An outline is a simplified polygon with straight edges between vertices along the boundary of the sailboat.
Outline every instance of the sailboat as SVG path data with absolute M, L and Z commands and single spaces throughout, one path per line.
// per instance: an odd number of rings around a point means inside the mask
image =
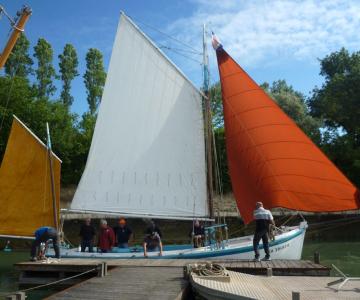
M 35 230 L 42 226 L 47 226 L 58 227 L 57 222 L 59 218 L 60 180 L 61 160 L 50 150 L 49 145 L 45 145 L 18 117 L 13 116 L 13 121 L 7 145 L 0 169 L 0 205 L 1 209 L 0 218 L 0 238 L 33 239 Z
M 62 212 L 69 217 L 74 213 L 100 214 L 142 218 L 189 220 L 199 219 L 210 220 L 214 217 L 208 201 L 209 195 L 206 155 L 206 147 L 203 102 L 206 97 L 156 45 L 138 27 L 129 17 L 122 13 L 120 19 L 113 48 L 107 78 L 86 166 L 70 208 Z M 250 222 L 256 201 L 262 201 L 267 208 L 282 207 L 300 211 L 340 211 L 360 208 L 355 195 L 356 188 L 329 160 L 297 126 L 227 53 L 219 43 L 216 48 L 223 98 L 227 149 L 232 186 L 239 210 L 246 224 Z M 194 248 L 190 245 L 179 245 L 165 246 L 162 258 L 209 258 L 213 257 L 246 259 L 253 258 L 252 236 L 219 240 L 210 235 L 219 228 L 227 229 L 225 224 L 208 227 L 208 241 L 205 247 Z M 275 238 L 270 244 L 271 258 L 300 259 L 307 225 L 304 220 L 297 226 L 278 228 Z M 108 253 L 82 253 L 75 249 L 63 249 L 62 257 L 93 258 L 143 258 L 142 249 L 131 247 L 127 249 L 116 249 Z M 149 258 L 158 258 L 157 253 L 149 253 Z

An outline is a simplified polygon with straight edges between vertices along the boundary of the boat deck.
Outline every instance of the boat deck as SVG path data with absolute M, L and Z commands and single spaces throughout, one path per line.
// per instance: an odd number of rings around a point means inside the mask
M 292 292 L 296 292 L 300 294 L 299 299 L 305 300 L 356 299 L 360 299 L 360 281 L 349 282 L 339 291 L 336 290 L 336 286 L 332 287 L 327 287 L 327 283 L 333 281 L 338 278 L 330 277 L 291 276 L 275 276 L 271 277 L 263 276 L 257 276 L 236 272 L 228 271 L 231 277 L 230 282 L 226 282 L 217 280 L 206 279 L 193 275 L 191 280 L 192 284 L 200 293 L 208 299 L 260 299 L 273 300 L 292 299 Z

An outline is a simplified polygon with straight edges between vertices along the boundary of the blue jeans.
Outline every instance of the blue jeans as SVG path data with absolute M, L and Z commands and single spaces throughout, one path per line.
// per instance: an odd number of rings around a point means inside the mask
M 128 243 L 118 243 L 118 248 L 128 248 Z
M 93 241 L 91 240 L 82 240 L 81 245 L 81 252 L 85 252 L 85 251 L 88 246 L 88 251 L 91 252 L 93 252 Z
M 263 247 L 266 254 L 267 259 L 268 258 L 270 257 L 269 246 L 268 235 L 268 231 L 269 230 L 265 229 L 258 232 L 255 232 L 253 240 L 253 247 L 255 254 L 255 258 L 259 258 L 260 255 L 258 249 L 260 240 L 264 241 L 263 242 Z

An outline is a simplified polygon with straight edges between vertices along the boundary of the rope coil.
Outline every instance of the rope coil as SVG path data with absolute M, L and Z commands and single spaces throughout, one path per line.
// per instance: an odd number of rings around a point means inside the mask
M 226 269 L 222 265 L 215 263 L 207 263 L 203 264 L 196 264 L 192 266 L 191 271 L 194 273 L 199 276 L 226 276 Z

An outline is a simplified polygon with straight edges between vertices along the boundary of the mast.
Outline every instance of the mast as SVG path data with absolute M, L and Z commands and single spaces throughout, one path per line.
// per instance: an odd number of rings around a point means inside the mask
M 211 103 L 209 91 L 209 66 L 207 49 L 206 34 L 206 26 L 207 25 L 203 24 L 203 88 L 205 96 L 204 98 L 205 114 L 205 143 L 206 149 L 207 171 L 207 175 L 208 201 L 210 214 L 210 218 L 214 218 L 213 197 L 213 177 L 212 142 L 212 126 L 211 107 Z
M 49 126 L 48 122 L 46 123 L 47 135 L 47 141 L 48 155 L 50 170 L 51 187 L 53 203 L 53 208 L 54 222 L 56 230 L 60 229 L 59 228 L 58 223 L 58 215 L 56 202 L 56 195 L 54 178 L 53 167 L 52 153 Z
M 6 13 L 4 8 L 0 5 L 0 16 L 2 12 L 3 13 L 8 17 L 11 23 L 13 30 L 13 31 L 3 51 L 0 56 L 0 68 L 1 70 L 4 66 L 12 50 L 15 45 L 17 40 L 22 32 L 24 31 L 24 27 L 30 16 L 32 12 L 31 8 L 26 6 L 25 6 L 16 14 L 20 15 L 20 17 L 17 23 Z

